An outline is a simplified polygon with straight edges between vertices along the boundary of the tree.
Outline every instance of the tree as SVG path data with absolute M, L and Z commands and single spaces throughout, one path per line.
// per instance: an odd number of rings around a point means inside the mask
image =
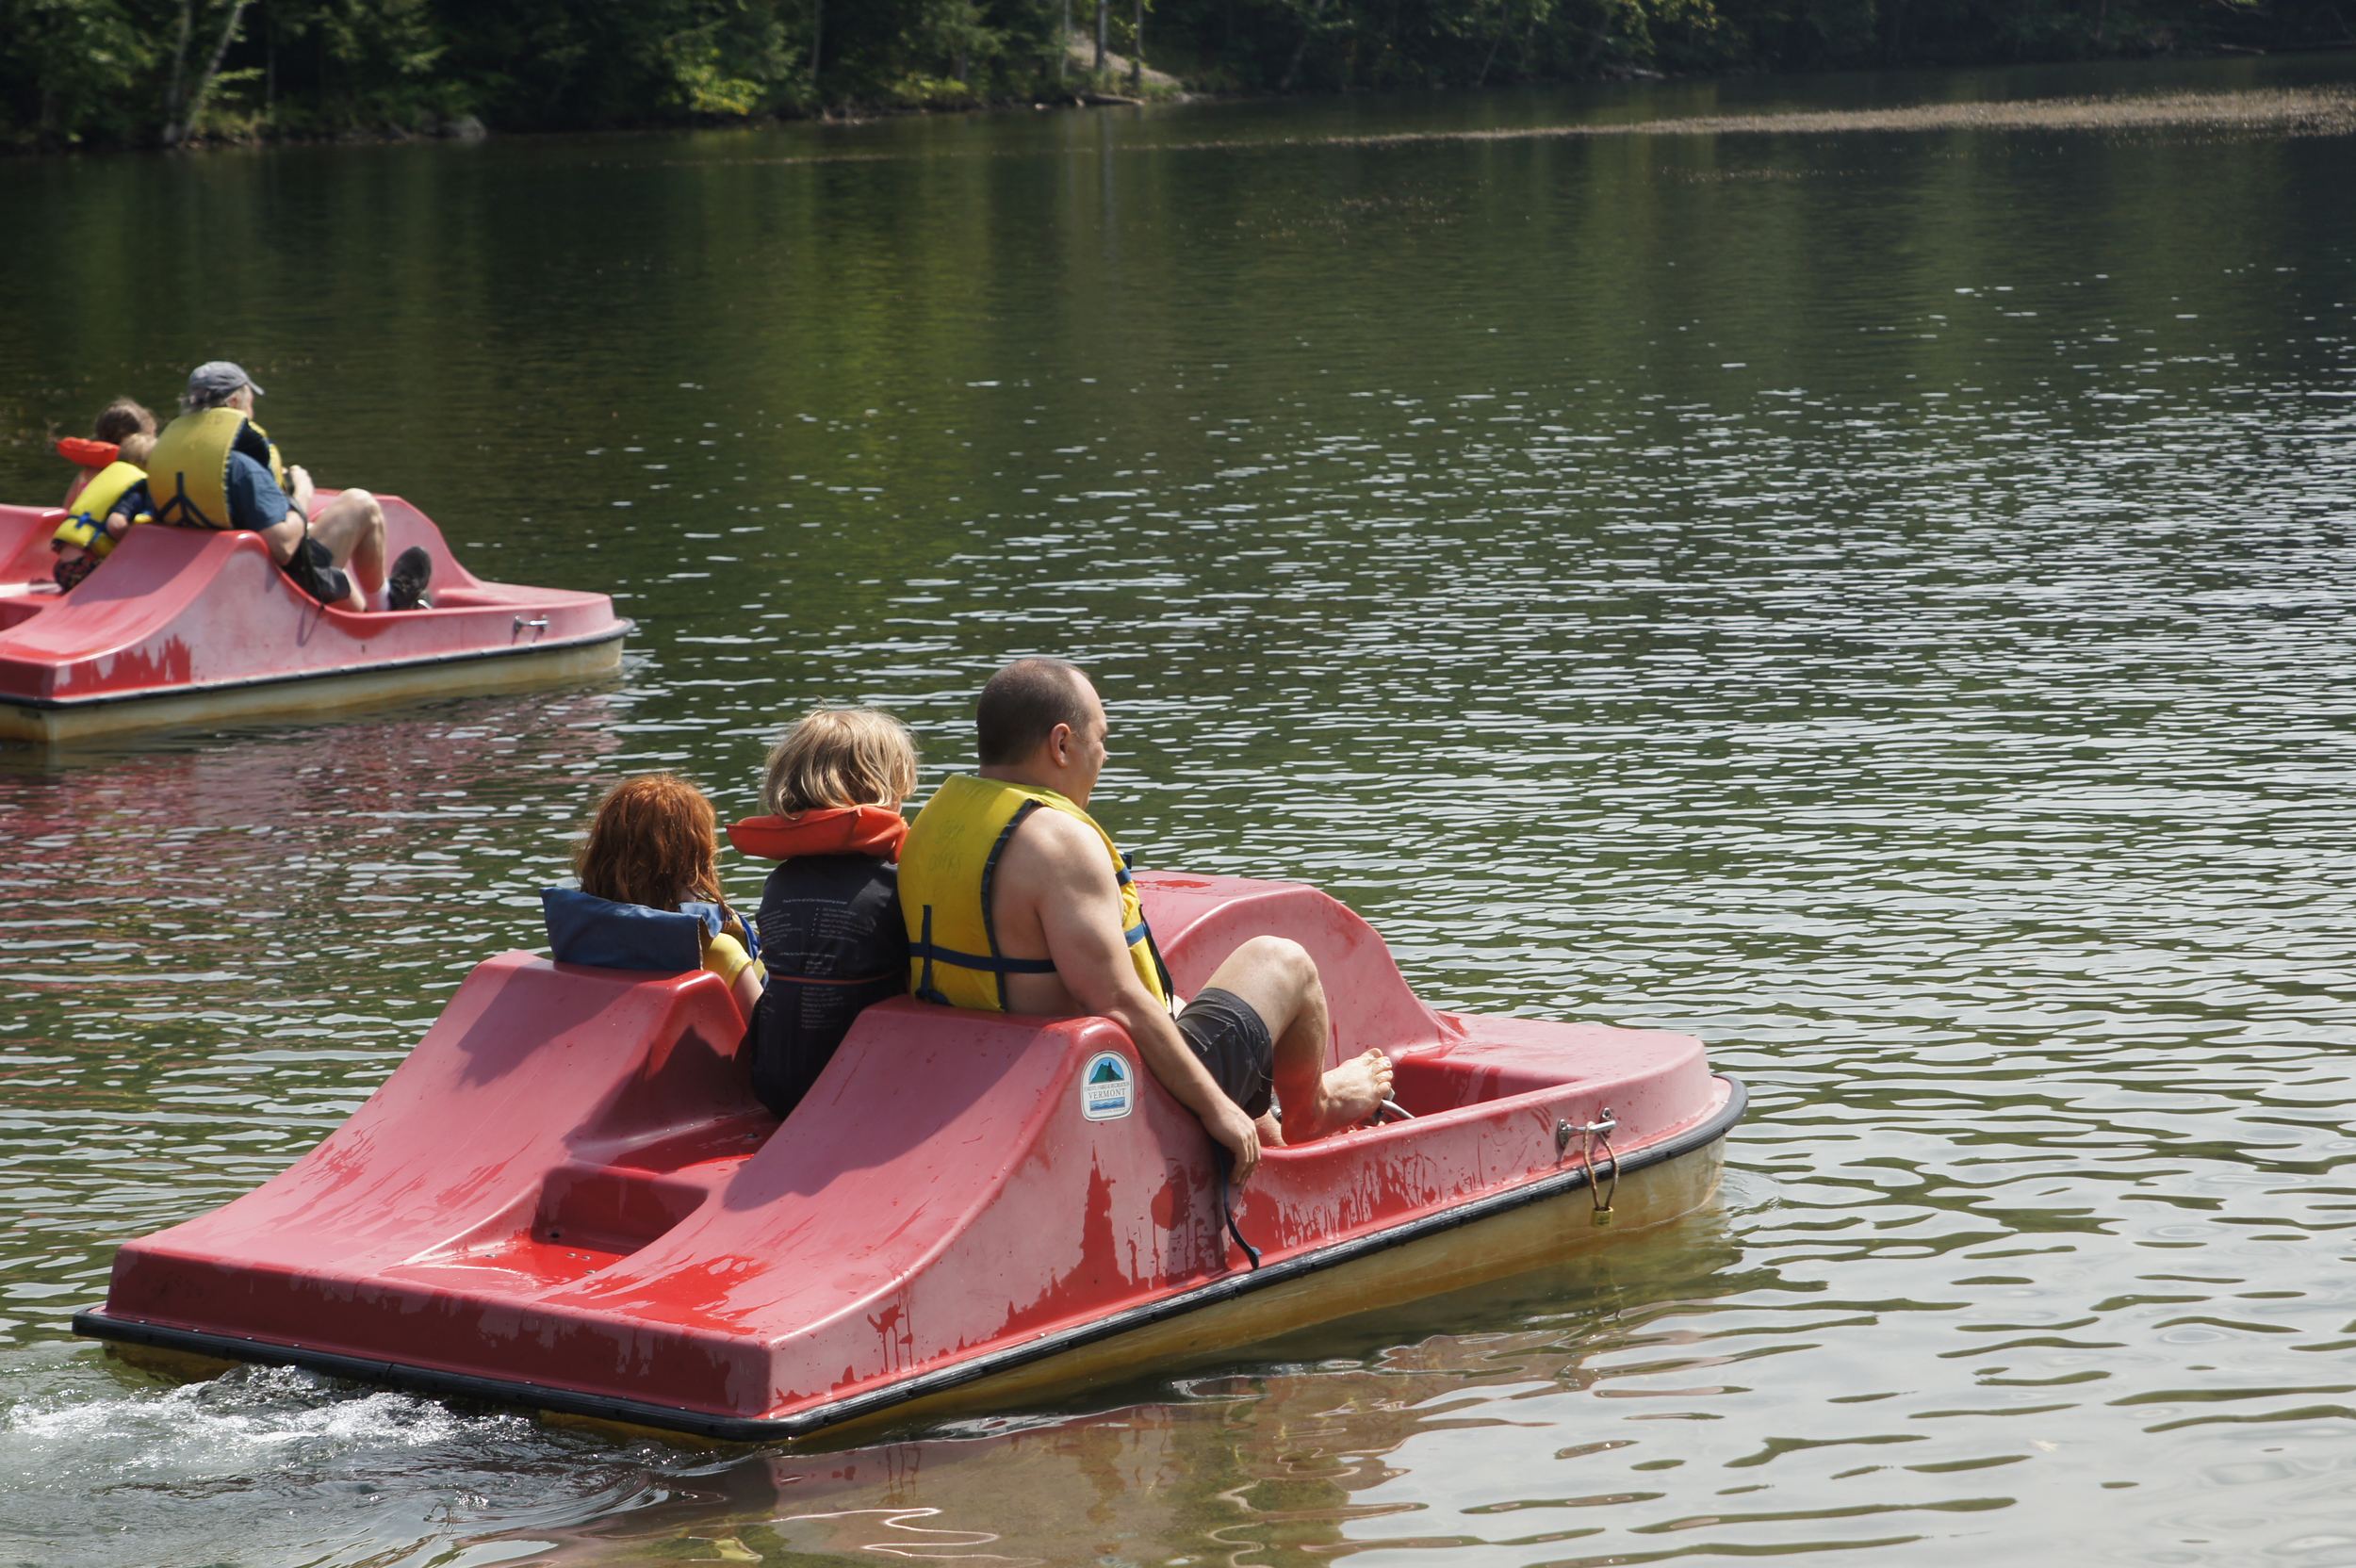
M 250 0 L 232 0 L 216 43 L 191 93 L 184 100 L 182 96 L 187 53 L 193 28 L 197 0 L 181 0 L 178 32 L 170 88 L 163 115 L 161 139 L 166 146 L 174 146 L 184 139 L 201 117 L 206 102 Z

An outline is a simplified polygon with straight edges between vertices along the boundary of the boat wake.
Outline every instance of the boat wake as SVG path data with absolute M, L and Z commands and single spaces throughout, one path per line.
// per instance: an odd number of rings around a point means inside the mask
M 90 1358 L 34 1356 L 0 1365 L 0 1561 L 40 1562 L 46 1568 L 118 1568 L 130 1562 L 388 1562 L 434 1560 L 454 1541 L 562 1530 L 668 1494 L 659 1463 L 679 1466 L 678 1453 L 551 1430 L 518 1415 L 469 1412 L 401 1393 L 366 1391 L 294 1369 L 244 1367 L 193 1386 L 139 1388 L 137 1375 Z
M 435 1401 L 382 1390 L 357 1396 L 348 1387 L 296 1368 L 242 1367 L 203 1382 L 150 1394 L 92 1397 L 82 1392 L 30 1397 L 0 1411 L 0 1466 L 28 1483 L 44 1474 L 62 1478 L 104 1467 L 129 1483 L 143 1474 L 168 1478 L 173 1486 L 242 1477 L 258 1465 L 321 1462 L 360 1451 L 411 1450 L 512 1439 L 532 1429 L 526 1418 L 510 1414 L 464 1415 Z

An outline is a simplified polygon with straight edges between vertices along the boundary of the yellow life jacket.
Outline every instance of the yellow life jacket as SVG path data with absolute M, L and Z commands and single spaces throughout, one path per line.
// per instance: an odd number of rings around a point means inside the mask
M 73 501 L 68 517 L 56 529 L 52 540 L 53 550 L 70 547 L 83 549 L 101 561 L 110 553 L 117 541 L 107 533 L 105 525 L 107 515 L 125 492 L 146 477 L 143 469 L 120 458 L 95 473 Z M 145 513 L 133 521 L 152 520 Z
M 1149 992 L 1167 1006 L 1171 991 L 1124 858 L 1104 829 L 1083 809 L 1053 790 L 966 776 L 951 776 L 918 814 L 900 855 L 899 896 L 909 937 L 909 988 L 915 996 L 937 1004 L 1007 1012 L 1006 974 L 1055 972 L 1052 960 L 1008 958 L 996 941 L 989 902 L 992 874 L 1005 844 L 1026 815 L 1041 808 L 1061 811 L 1087 825 L 1103 842 L 1119 886 L 1124 934 L 1134 967 Z
M 240 451 L 265 464 L 283 489 L 286 471 L 278 451 L 260 426 L 237 409 L 222 407 L 188 413 L 172 421 L 158 435 L 148 464 L 149 484 L 156 522 L 225 531 L 234 528 L 225 484 L 231 453 Z

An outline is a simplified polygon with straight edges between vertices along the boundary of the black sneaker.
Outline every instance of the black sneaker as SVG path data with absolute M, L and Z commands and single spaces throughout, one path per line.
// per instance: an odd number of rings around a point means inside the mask
M 395 560 L 390 572 L 386 602 L 388 610 L 396 612 L 433 607 L 427 592 L 432 574 L 432 558 L 421 547 L 410 547 Z

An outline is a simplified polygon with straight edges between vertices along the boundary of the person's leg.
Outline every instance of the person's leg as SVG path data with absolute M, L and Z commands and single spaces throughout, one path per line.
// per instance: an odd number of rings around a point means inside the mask
M 1372 1049 L 1329 1070 L 1325 1065 L 1331 1028 L 1329 1008 L 1314 961 L 1299 943 L 1281 937 L 1262 936 L 1243 943 L 1210 976 L 1206 988 L 1232 992 L 1260 1016 L 1275 1041 L 1271 1074 L 1284 1117 L 1284 1140 L 1295 1145 L 1366 1119 L 1389 1095 L 1393 1070 L 1387 1057 Z
M 354 585 L 350 575 L 335 566 L 327 547 L 303 531 L 302 524 L 297 521 L 279 524 L 260 532 L 277 557 L 283 541 L 289 541 L 279 565 L 296 588 L 324 606 L 359 612 L 368 609 L 368 599 Z
M 368 604 L 386 582 L 385 530 L 382 507 L 368 491 L 348 488 L 324 506 L 310 521 L 310 535 L 328 548 L 333 565 L 351 570 L 356 591 Z

